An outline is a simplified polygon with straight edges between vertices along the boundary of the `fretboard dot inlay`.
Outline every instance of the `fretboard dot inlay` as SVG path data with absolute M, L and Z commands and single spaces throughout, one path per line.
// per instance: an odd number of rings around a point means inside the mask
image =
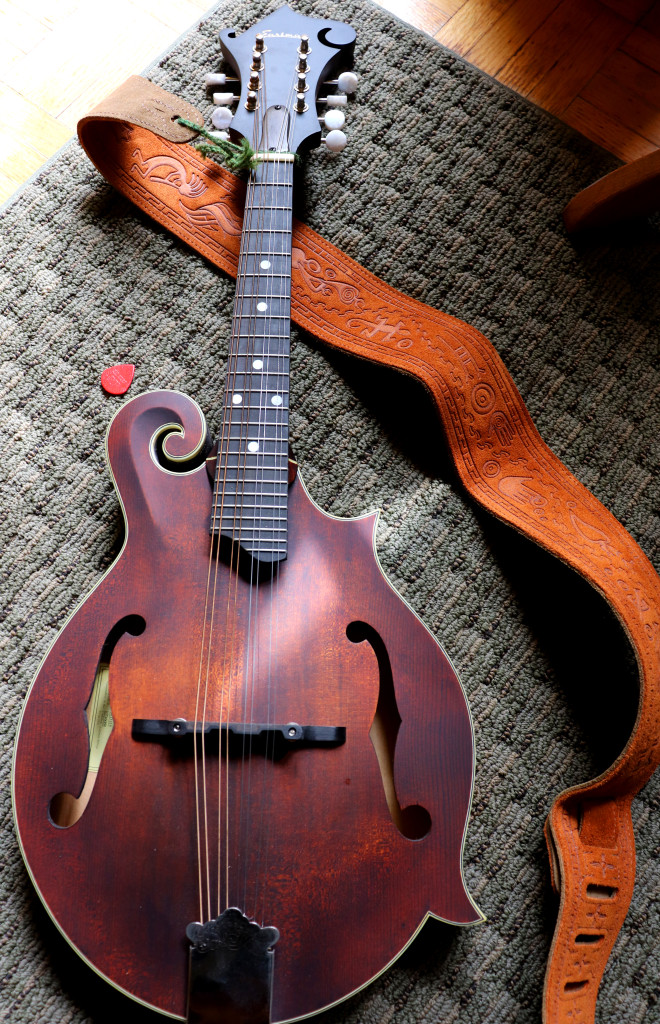
M 264 269 L 268 269 L 271 267 L 271 263 L 268 259 L 263 259 L 260 263 L 261 268 Z
M 259 359 L 255 359 L 252 364 L 254 369 L 261 370 L 263 367 L 263 361 Z
M 258 451 L 259 449 L 259 442 L 255 441 L 252 441 L 248 443 L 248 450 L 253 453 Z
M 239 394 L 234 394 L 232 398 L 232 400 L 233 404 L 238 405 L 242 403 L 242 396 Z
M 258 309 L 261 313 L 262 312 L 266 311 L 268 307 L 266 302 L 265 301 L 261 301 L 257 303 L 257 311 Z
M 279 395 L 275 395 L 271 397 L 271 402 L 274 406 L 278 406 L 282 405 L 282 401 L 283 401 L 282 397 Z

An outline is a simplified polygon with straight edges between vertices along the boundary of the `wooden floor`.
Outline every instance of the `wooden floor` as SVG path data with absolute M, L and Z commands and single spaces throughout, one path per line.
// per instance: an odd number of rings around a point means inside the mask
M 380 0 L 382 6 L 433 36 L 444 45 L 567 122 L 628 162 L 660 146 L 660 0 L 391 0 Z M 138 73 L 210 6 L 212 0 L 114 0 L 109 5 L 96 0 L 0 0 L 0 202 L 12 194 L 73 132 L 78 118 L 132 73 Z

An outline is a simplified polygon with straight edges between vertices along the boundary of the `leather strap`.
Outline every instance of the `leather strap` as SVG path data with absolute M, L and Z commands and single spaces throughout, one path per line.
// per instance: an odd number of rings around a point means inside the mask
M 493 346 L 475 329 L 394 290 L 303 224 L 295 222 L 293 237 L 292 319 L 328 344 L 370 360 L 393 366 L 418 378 L 433 396 L 459 476 L 470 495 L 486 509 L 577 570 L 612 606 L 636 651 L 641 683 L 638 715 L 633 733 L 617 762 L 595 780 L 562 792 L 554 801 L 545 826 L 554 884 L 560 895 L 559 914 L 545 981 L 544 1020 L 548 1024 L 587 1024 L 594 1019 L 598 986 L 631 898 L 635 868 L 634 840 L 630 811 L 632 796 L 642 787 L 660 761 L 660 578 L 626 530 L 570 472 L 542 441 L 513 382 Z M 193 133 L 172 124 L 177 112 L 201 125 L 203 115 L 146 81 L 134 77 L 78 124 L 80 142 L 103 175 L 137 206 L 224 271 L 235 276 L 241 231 L 244 184 L 214 163 L 205 161 L 187 143 Z

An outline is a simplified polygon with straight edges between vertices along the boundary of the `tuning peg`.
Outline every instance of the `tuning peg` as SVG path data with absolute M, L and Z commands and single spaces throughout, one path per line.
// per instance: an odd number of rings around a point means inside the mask
M 217 106 L 228 106 L 238 101 L 238 96 L 236 96 L 232 93 L 213 92 L 213 103 Z
M 224 73 L 207 73 L 205 76 L 205 84 L 207 88 L 212 88 L 220 86 L 225 86 L 231 83 L 238 82 L 238 79 L 234 77 L 228 76 Z
M 211 116 L 211 120 L 215 128 L 223 130 L 228 128 L 233 118 L 233 112 L 226 106 L 218 106 L 213 112 Z
M 342 128 L 345 122 L 345 114 L 339 109 L 331 107 L 321 119 L 326 128 L 331 129 L 338 129 Z
M 217 141 L 229 141 L 230 137 L 229 133 L 224 130 L 219 131 L 211 131 L 207 134 Z
M 352 94 L 356 91 L 358 83 L 358 76 L 353 72 L 347 71 L 340 74 L 337 80 L 337 87 L 343 94 Z
M 339 95 L 331 95 L 324 97 L 318 99 L 318 103 L 323 103 L 330 107 L 337 107 L 347 105 L 347 94 L 341 94 Z
M 328 150 L 332 152 L 342 152 L 347 143 L 347 138 L 344 132 L 339 130 L 332 130 L 322 140 L 325 144 Z

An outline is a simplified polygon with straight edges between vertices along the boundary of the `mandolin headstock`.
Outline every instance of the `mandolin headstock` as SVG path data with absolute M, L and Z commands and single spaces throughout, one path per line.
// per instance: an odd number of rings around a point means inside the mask
M 225 29 L 219 34 L 224 57 L 239 79 L 238 100 L 229 130 L 234 140 L 245 138 L 255 150 L 260 143 L 264 118 L 267 110 L 277 107 L 289 112 L 289 117 L 282 122 L 288 126 L 277 140 L 269 139 L 271 149 L 291 153 L 320 144 L 321 134 L 317 101 L 324 83 L 340 68 L 351 64 L 356 33 L 350 26 L 338 21 L 308 17 L 297 13 L 287 6 L 283 6 L 240 35 L 233 29 Z M 333 98 L 345 103 L 345 93 L 342 97 Z

